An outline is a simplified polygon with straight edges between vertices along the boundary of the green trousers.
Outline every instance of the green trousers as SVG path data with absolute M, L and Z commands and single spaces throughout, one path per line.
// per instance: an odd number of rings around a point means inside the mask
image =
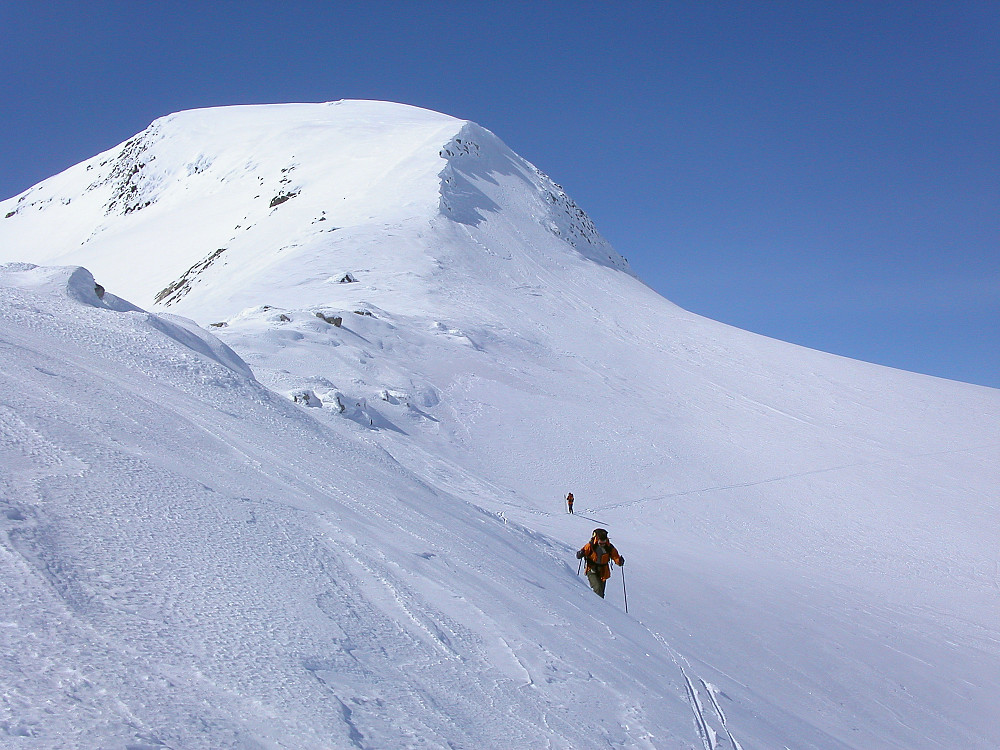
M 593 591 L 602 598 L 604 598 L 606 585 L 607 581 L 601 579 L 600 575 L 596 571 L 587 572 L 587 577 Z

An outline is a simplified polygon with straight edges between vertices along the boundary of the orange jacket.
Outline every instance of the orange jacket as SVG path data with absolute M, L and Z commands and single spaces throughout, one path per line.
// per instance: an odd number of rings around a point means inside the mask
M 605 547 L 605 554 L 599 556 L 595 549 L 593 542 L 588 542 L 580 551 L 583 557 L 586 561 L 586 573 L 596 572 L 602 580 L 608 580 L 611 576 L 609 563 L 611 560 L 620 565 L 622 564 L 622 558 L 615 547 L 609 542 L 601 546 Z

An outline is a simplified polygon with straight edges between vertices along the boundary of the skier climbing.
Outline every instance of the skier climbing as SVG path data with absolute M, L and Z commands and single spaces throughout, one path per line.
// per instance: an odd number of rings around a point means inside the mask
M 606 583 L 611 574 L 611 560 L 623 567 L 625 561 L 608 538 L 608 532 L 604 529 L 598 528 L 593 531 L 592 539 L 575 554 L 578 559 L 586 560 L 586 573 L 589 583 L 596 594 L 603 598 L 605 594 Z
M 574 496 L 572 492 L 571 492 L 566 495 L 567 509 L 569 514 L 573 514 L 574 512 L 573 508 L 574 504 Z

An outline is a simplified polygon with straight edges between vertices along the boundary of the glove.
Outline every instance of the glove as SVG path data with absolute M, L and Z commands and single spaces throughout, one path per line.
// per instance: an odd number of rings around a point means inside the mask
M 584 556 L 584 554 L 582 550 L 578 550 L 576 554 L 576 558 L 581 560 Z
M 621 558 L 620 556 L 619 567 L 623 567 L 625 563 L 625 558 L 622 556 Z

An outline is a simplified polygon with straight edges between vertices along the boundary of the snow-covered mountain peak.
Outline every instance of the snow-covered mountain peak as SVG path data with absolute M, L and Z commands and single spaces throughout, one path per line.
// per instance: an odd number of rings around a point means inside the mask
M 163 117 L 126 142 L 0 204 L 1 259 L 81 264 L 144 306 L 173 308 L 202 319 L 229 315 L 259 304 L 326 303 L 330 295 L 328 284 L 347 275 L 375 290 L 403 273 L 428 280 L 448 266 L 437 248 L 456 245 L 452 222 L 469 228 L 464 243 L 471 267 L 491 236 L 515 232 L 532 235 L 522 246 L 537 249 L 538 256 L 576 255 L 627 271 L 627 264 L 600 236 L 590 219 L 553 181 L 511 151 L 489 131 L 471 123 L 411 106 L 365 101 L 344 101 L 321 104 L 259 105 L 192 110 Z

